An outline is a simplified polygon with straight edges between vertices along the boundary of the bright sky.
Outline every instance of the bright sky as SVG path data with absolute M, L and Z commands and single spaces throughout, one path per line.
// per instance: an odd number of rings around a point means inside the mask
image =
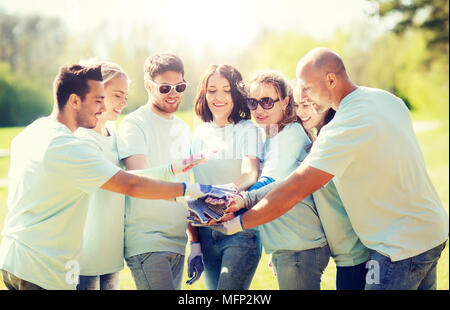
M 263 30 L 288 30 L 310 35 L 320 39 L 330 37 L 337 28 L 347 29 L 356 21 L 369 20 L 364 11 L 372 9 L 366 0 L 209 0 L 147 0 L 143 1 L 131 0 L 43 0 L 36 1 L 24 0 L 0 0 L 0 7 L 11 13 L 37 13 L 45 15 L 58 16 L 66 22 L 70 30 L 76 33 L 94 29 L 100 22 L 107 20 L 119 23 L 123 27 L 131 27 L 137 23 L 142 23 L 150 25 L 166 36 L 170 36 L 175 40 L 181 38 L 192 46 L 200 48 L 210 48 L 218 53 L 222 50 L 237 50 L 245 46 Z M 374 27 L 378 27 L 378 21 L 373 20 Z

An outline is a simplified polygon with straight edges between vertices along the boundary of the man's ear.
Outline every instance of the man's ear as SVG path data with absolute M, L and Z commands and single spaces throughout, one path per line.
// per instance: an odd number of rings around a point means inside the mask
M 337 79 L 335 74 L 331 72 L 329 73 L 328 73 L 326 77 L 326 81 L 327 87 L 332 89 L 337 86 L 336 85 Z
M 81 109 L 81 99 L 77 94 L 73 93 L 69 96 L 67 103 L 69 105 L 75 110 L 78 111 Z
M 150 94 L 151 92 L 151 86 L 149 81 L 144 81 L 144 85 L 146 89 Z

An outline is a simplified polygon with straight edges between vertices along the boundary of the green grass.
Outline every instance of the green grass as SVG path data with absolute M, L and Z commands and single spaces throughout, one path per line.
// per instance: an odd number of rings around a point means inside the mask
M 6 128 L 0 128 L 0 149 L 9 149 L 11 141 L 24 127 L 10 127 Z
M 425 158 L 430 176 L 443 203 L 448 213 L 449 208 L 449 126 L 447 121 L 444 125 L 431 131 L 419 133 L 417 136 Z M 274 290 L 279 289 L 276 280 L 268 266 L 268 256 L 263 252 L 262 258 L 260 262 L 250 288 L 256 290 Z M 447 241 L 447 246 L 443 252 L 438 264 L 438 279 L 437 288 L 441 290 L 449 290 L 449 249 Z M 335 289 L 336 266 L 331 258 L 322 278 L 322 289 L 331 290 Z M 0 148 L 9 148 L 10 141 L 22 128 L 0 128 Z M 129 270 L 126 266 L 121 273 L 120 288 L 134 290 L 135 286 Z M 7 191 L 5 188 L 0 188 L 0 228 L 2 227 L 7 211 L 6 203 Z M 202 278 L 191 286 L 184 284 L 187 277 L 186 267 L 183 282 L 182 290 L 202 290 L 205 288 Z M 176 115 L 185 121 L 192 127 L 196 124 L 192 112 L 188 111 L 186 112 L 178 112 Z M 6 178 L 9 164 L 9 159 L 5 158 L 0 158 L 0 178 Z M 5 289 L 2 282 L 0 280 L 0 289 Z

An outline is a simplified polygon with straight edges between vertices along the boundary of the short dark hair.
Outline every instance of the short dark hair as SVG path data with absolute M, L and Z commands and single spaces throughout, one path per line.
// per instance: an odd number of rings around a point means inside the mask
M 235 68 L 229 65 L 211 65 L 205 72 L 199 85 L 197 91 L 194 108 L 196 113 L 203 122 L 209 122 L 213 120 L 213 117 L 207 103 L 206 96 L 207 88 L 209 79 L 213 74 L 218 73 L 228 81 L 230 85 L 231 95 L 233 102 L 233 108 L 228 119 L 229 122 L 237 123 L 243 119 L 249 120 L 251 117 L 250 111 L 246 103 L 247 96 L 241 73 Z
M 87 80 L 102 81 L 101 65 L 89 66 L 84 66 L 77 64 L 71 64 L 60 68 L 53 84 L 53 93 L 59 109 L 61 112 L 63 110 L 71 94 L 76 94 L 84 101 L 85 96 L 89 91 L 89 86 Z
M 183 63 L 179 57 L 173 54 L 165 53 L 161 54 L 157 54 L 150 56 L 145 60 L 144 65 L 144 81 L 152 80 L 158 75 L 163 73 L 167 71 L 173 71 L 181 73 L 184 79 L 184 67 Z

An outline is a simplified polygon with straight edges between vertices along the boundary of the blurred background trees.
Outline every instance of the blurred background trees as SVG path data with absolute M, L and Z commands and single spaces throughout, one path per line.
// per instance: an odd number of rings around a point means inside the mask
M 40 116 L 50 113 L 53 102 L 51 91 L 54 77 L 60 65 L 92 58 L 116 62 L 124 68 L 132 80 L 127 108 L 123 112 L 127 113 L 146 103 L 147 95 L 143 85 L 143 65 L 145 58 L 154 53 L 168 51 L 178 54 L 185 64 L 186 80 L 190 83 L 180 110 L 190 110 L 193 106 L 197 85 L 203 72 L 210 63 L 226 63 L 236 66 L 244 74 L 244 79 L 249 80 L 254 71 L 265 68 L 279 69 L 291 79 L 295 79 L 295 68 L 298 61 L 309 49 L 318 46 L 330 47 L 341 55 L 353 80 L 360 85 L 383 88 L 403 98 L 416 119 L 448 119 L 449 93 L 448 81 L 449 75 L 449 31 L 448 24 L 449 0 L 366 0 L 374 9 L 367 13 L 368 18 L 378 18 L 382 21 L 390 21 L 391 29 L 381 34 L 375 33 L 369 23 L 359 22 L 348 29 L 338 29 L 330 39 L 319 39 L 294 31 L 279 31 L 262 29 L 257 38 L 247 44 L 247 48 L 237 53 L 226 53 L 219 55 L 212 50 L 202 49 L 203 54 L 194 53 L 192 46 L 180 39 L 175 39 L 156 26 L 136 22 L 130 27 L 125 27 L 119 22 L 105 21 L 87 33 L 71 33 L 64 21 L 58 18 L 33 15 L 10 14 L 0 8 L 0 126 L 23 126 Z

